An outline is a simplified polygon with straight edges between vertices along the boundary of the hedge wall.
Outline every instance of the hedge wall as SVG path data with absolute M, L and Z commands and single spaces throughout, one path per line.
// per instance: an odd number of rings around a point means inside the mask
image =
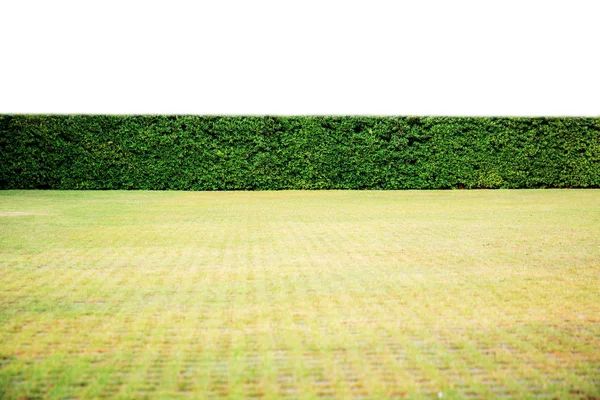
M 600 118 L 383 117 L 337 116 L 161 116 L 54 115 L 0 115 L 0 189 L 97 189 L 210 190 L 331 189 L 412 189 L 491 188 L 600 187 Z

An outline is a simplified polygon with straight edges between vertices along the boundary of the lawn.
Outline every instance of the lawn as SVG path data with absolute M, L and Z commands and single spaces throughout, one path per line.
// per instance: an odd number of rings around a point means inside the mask
M 0 398 L 169 398 L 360 399 L 383 398 L 600 398 L 600 190 L 448 191 L 105 192 L 0 191 Z

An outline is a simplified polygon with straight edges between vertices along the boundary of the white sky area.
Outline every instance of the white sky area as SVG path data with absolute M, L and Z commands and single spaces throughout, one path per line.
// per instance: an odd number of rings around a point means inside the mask
M 0 113 L 170 114 L 371 115 L 446 115 L 599 116 L 600 110 L 600 1 L 463 0 L 365 1 L 294 0 L 134 1 L 63 1 L 4 0 L 1 5 L 0 40 Z

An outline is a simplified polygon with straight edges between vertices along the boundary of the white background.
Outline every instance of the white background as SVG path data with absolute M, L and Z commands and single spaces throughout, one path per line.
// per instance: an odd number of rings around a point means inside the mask
M 594 1 L 466 0 L 365 1 L 289 0 L 139 1 L 50 1 L 10 0 L 1 2 L 0 43 L 0 113 L 243 114 L 482 115 L 600 115 L 600 15 Z

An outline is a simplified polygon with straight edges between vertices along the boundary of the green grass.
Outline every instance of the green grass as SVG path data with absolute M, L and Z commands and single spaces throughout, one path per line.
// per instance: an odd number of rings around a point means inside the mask
M 600 190 L 529 190 L 525 191 L 447 191 L 207 192 L 80 192 L 0 191 L 0 398 L 320 398 L 366 399 L 371 398 L 600 398 Z

